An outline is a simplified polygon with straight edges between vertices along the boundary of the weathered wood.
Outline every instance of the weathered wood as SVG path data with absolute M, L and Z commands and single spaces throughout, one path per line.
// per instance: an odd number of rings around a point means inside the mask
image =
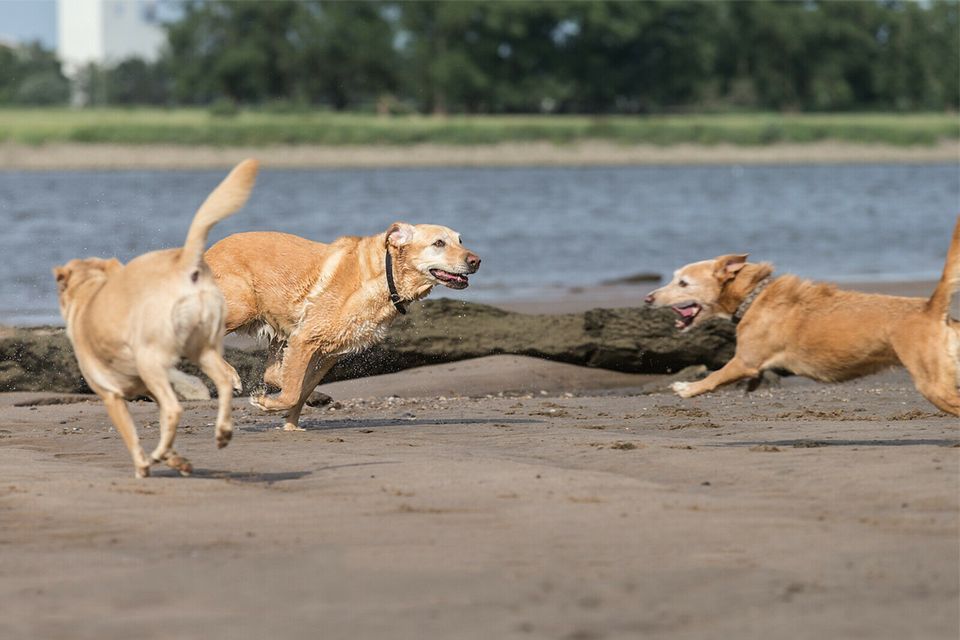
M 397 320 L 383 343 L 362 353 L 345 357 L 327 376 L 328 381 L 399 371 L 407 368 L 497 354 L 526 355 L 580 365 L 630 372 L 657 373 L 675 372 L 689 365 L 703 364 L 712 369 L 723 365 L 734 353 L 735 327 L 727 321 L 709 321 L 691 332 L 679 333 L 673 326 L 675 316 L 671 311 L 639 308 L 598 309 L 576 314 L 536 315 L 508 312 L 491 306 L 441 299 L 412 305 L 409 314 Z M 0 333 L 0 390 L 88 392 L 63 329 L 56 328 L 8 329 Z M 240 372 L 246 391 L 260 385 L 266 357 L 264 350 L 227 349 L 226 359 Z M 196 374 L 197 370 L 186 367 L 187 371 Z

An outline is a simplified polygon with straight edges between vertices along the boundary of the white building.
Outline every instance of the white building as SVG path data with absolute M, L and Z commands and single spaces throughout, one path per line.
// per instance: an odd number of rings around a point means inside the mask
M 166 35 L 158 18 L 159 0 L 58 0 L 57 9 L 58 55 L 63 64 L 64 73 L 71 78 L 77 70 L 90 63 L 101 65 L 113 64 L 128 58 L 137 57 L 150 61 L 155 60 L 166 41 Z

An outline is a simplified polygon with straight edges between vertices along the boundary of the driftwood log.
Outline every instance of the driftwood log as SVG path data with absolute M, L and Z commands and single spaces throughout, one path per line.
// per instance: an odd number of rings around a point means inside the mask
M 391 328 L 386 341 L 368 351 L 343 358 L 324 381 L 331 381 L 399 371 L 408 368 L 497 354 L 526 355 L 579 365 L 640 373 L 671 373 L 691 365 L 702 364 L 713 370 L 721 366 L 733 355 L 736 328 L 728 321 L 712 320 L 689 332 L 680 334 L 673 326 L 675 315 L 670 311 L 639 308 L 598 309 L 576 314 L 536 315 L 508 312 L 491 306 L 441 299 L 412 305 L 407 316 L 400 317 Z M 0 391 L 88 392 L 63 328 L 7 328 L 0 330 Z M 266 356 L 264 349 L 227 349 L 226 358 L 240 373 L 247 391 L 260 385 Z M 197 374 L 188 366 L 184 370 Z

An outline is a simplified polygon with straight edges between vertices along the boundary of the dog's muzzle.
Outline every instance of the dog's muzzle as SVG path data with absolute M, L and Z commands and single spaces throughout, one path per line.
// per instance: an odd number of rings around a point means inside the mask
M 465 289 L 469 284 L 468 278 L 466 274 L 450 272 L 440 269 L 430 269 L 430 274 L 436 279 L 449 288 L 458 289 Z
M 429 271 L 432 276 L 446 286 L 455 289 L 465 289 L 469 286 L 468 274 L 472 274 L 477 271 L 482 260 L 474 254 L 470 253 L 465 257 L 466 269 L 461 272 L 452 272 L 437 268 L 430 269 Z
M 671 306 L 672 310 L 680 316 L 675 322 L 675 327 L 682 330 L 690 327 L 700 312 L 702 308 L 700 304 L 696 302 L 690 302 L 682 304 Z

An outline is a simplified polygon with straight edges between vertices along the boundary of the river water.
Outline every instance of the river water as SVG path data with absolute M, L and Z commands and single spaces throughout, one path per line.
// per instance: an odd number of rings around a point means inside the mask
M 341 235 L 366 235 L 383 231 L 395 220 L 444 224 L 462 233 L 464 243 L 484 259 L 468 290 L 449 294 L 467 300 L 489 301 L 536 296 L 647 272 L 667 274 L 681 264 L 726 253 L 749 252 L 753 259 L 775 262 L 778 271 L 834 280 L 906 280 L 939 277 L 951 227 L 960 209 L 960 170 L 957 165 L 843 165 L 835 166 L 544 168 L 329 170 L 263 170 L 249 206 L 216 228 L 210 241 L 243 230 L 281 230 L 325 242 Z M 209 171 L 13 172 L 0 172 L 0 244 L 5 272 L 0 281 L 0 324 L 60 323 L 51 268 L 77 256 L 116 256 L 125 261 L 147 250 L 181 245 L 194 210 L 225 172 Z

